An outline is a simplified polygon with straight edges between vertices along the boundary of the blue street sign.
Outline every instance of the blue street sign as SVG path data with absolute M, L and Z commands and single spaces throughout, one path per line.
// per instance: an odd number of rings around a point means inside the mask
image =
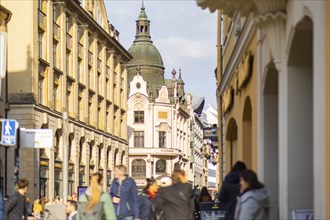
M 16 120 L 7 119 L 3 119 L 5 120 L 2 120 L 2 130 L 1 135 L 2 133 L 1 141 L 1 145 L 8 146 L 15 146 L 16 144 L 16 139 L 18 124 Z

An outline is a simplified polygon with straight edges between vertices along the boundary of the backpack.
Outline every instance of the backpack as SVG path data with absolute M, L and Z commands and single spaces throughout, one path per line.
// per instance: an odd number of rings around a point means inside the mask
M 89 200 L 89 196 L 85 195 L 87 199 L 87 202 L 79 202 L 78 205 L 78 214 L 80 219 L 83 220 L 105 220 L 105 213 L 103 207 L 103 202 L 100 201 L 93 209 L 91 212 L 86 210 L 86 205 Z M 103 194 L 104 193 L 101 193 L 101 198 Z

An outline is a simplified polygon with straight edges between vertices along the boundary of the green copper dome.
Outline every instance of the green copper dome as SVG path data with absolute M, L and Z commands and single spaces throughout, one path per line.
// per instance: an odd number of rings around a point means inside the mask
M 152 43 L 153 42 L 143 41 L 139 41 L 134 43 L 133 44 L 129 49 L 129 53 L 133 56 L 133 60 L 129 62 L 131 63 L 129 64 L 135 65 L 139 65 L 141 66 L 146 65 L 158 67 L 163 68 L 163 61 L 161 56 L 158 50 Z

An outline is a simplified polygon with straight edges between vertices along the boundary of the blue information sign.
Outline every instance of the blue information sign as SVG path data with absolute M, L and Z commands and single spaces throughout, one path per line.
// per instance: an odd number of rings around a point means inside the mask
M 18 124 L 16 120 L 6 119 L 5 118 L 2 122 L 1 143 L 1 145 L 8 146 L 15 146 L 16 144 L 16 139 Z

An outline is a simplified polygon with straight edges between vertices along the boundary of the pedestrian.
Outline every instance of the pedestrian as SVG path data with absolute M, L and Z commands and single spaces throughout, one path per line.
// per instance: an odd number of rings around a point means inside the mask
M 269 195 L 263 184 L 259 182 L 258 178 L 255 172 L 251 170 L 245 170 L 240 173 L 240 195 L 237 199 L 237 202 L 235 214 L 235 220 L 247 220 L 245 219 L 261 220 L 268 219 L 268 211 L 270 207 L 269 204 Z
M 28 180 L 22 179 L 17 182 L 17 190 L 14 194 L 10 196 L 6 202 L 4 204 L 4 220 L 22 219 L 23 216 L 24 218 L 25 219 L 33 219 L 29 217 L 28 218 L 25 205 L 26 201 L 26 194 L 28 190 L 28 184 L 29 184 Z
M 147 178 L 147 185 L 145 189 L 139 194 L 139 201 L 140 219 L 143 220 L 149 220 L 150 212 L 152 204 L 152 202 L 156 197 L 158 193 L 159 187 L 159 186 L 156 180 L 152 178 Z
M 124 165 L 120 165 L 115 167 L 115 178 L 112 183 L 110 191 L 111 196 L 115 207 L 117 218 L 119 220 L 127 220 L 140 219 L 139 210 L 139 201 L 137 189 L 135 181 L 127 175 L 127 169 Z
M 0 194 L 0 219 L 4 219 L 4 214 L 3 205 L 3 201 L 1 191 Z
M 172 176 L 173 185 L 168 187 L 160 188 L 159 193 L 155 200 L 154 199 L 154 204 L 156 212 L 162 214 L 161 209 L 164 216 L 152 216 L 152 219 L 157 219 L 157 218 L 170 220 L 174 219 L 183 220 L 195 220 L 194 213 L 195 209 L 194 208 L 194 196 L 191 184 L 187 183 L 185 175 L 185 171 L 177 169 L 173 171 Z
M 77 218 L 77 202 L 72 200 L 68 200 L 65 207 L 65 211 L 67 216 L 66 220 L 76 220 Z
M 212 198 L 208 191 L 206 187 L 202 187 L 201 192 L 199 196 L 199 203 L 206 202 L 212 202 Z
M 92 219 L 95 220 L 116 220 L 116 217 L 114 207 L 111 198 L 109 194 L 102 191 L 103 177 L 101 173 L 96 173 L 91 176 L 91 184 L 87 189 L 85 193 L 80 196 L 79 201 L 77 219 L 86 220 Z
M 77 201 L 78 200 L 77 195 L 76 191 L 75 193 L 74 191 L 72 194 L 72 200 Z
M 26 198 L 25 207 L 25 211 L 26 211 L 25 215 L 30 216 L 32 216 L 32 209 L 30 200 L 27 196 Z
M 235 209 L 236 205 L 237 197 L 240 193 L 240 172 L 244 170 L 246 170 L 246 166 L 243 162 L 239 161 L 237 161 L 234 165 L 230 172 L 225 178 L 220 191 L 220 195 L 219 198 L 220 204 L 224 206 L 225 214 L 225 220 L 233 220 L 235 215 Z
M 40 205 L 40 200 L 38 199 L 36 200 L 35 201 L 33 207 L 33 212 L 36 216 L 40 216 L 43 210 L 41 203 Z

